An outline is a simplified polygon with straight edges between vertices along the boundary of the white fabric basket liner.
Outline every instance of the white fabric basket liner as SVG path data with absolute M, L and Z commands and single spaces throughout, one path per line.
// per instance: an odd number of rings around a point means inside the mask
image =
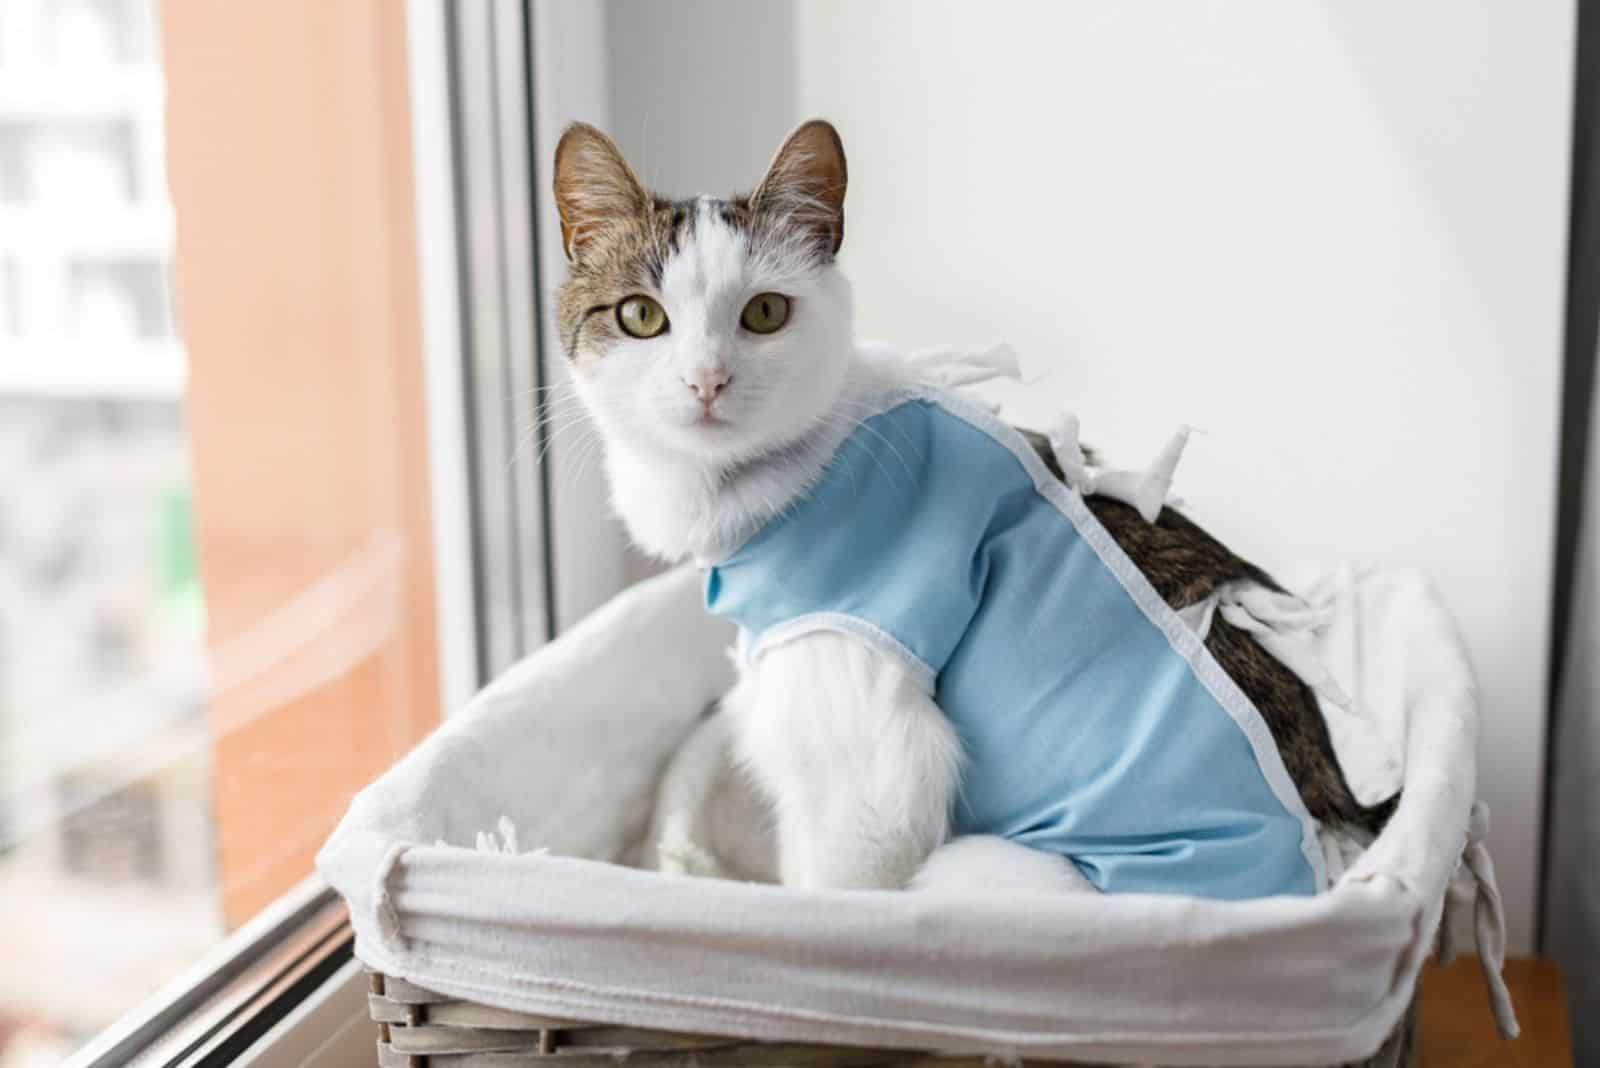
M 615 863 L 636 856 L 662 766 L 705 708 L 731 684 L 730 629 L 701 610 L 699 574 L 681 569 L 632 588 L 497 681 L 358 797 L 319 858 L 319 871 L 349 902 L 358 958 L 371 967 L 448 995 L 506 1009 L 597 1022 L 762 1039 L 1099 1061 L 1177 1064 L 1325 1064 L 1370 1056 L 1402 1018 L 1438 927 L 1447 889 L 1468 838 L 1475 783 L 1476 688 L 1454 625 L 1425 581 L 1409 572 L 1327 573 L 1317 580 L 1340 588 L 1349 662 L 1342 679 L 1405 740 L 1405 793 L 1389 826 L 1326 895 L 1233 902 L 1152 896 L 816 891 L 656 874 Z M 509 819 L 522 854 L 472 848 L 479 835 Z

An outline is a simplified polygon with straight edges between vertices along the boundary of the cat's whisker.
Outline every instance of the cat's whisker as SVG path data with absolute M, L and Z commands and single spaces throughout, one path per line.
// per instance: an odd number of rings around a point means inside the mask
M 543 433 L 554 433 L 575 421 L 581 421 L 588 418 L 587 412 L 580 407 L 571 409 L 542 411 L 525 420 L 519 420 L 515 430 L 520 440 Z
M 575 429 L 591 426 L 588 415 L 579 414 L 571 418 L 552 433 L 547 433 L 533 461 L 533 465 L 536 469 L 544 460 L 558 440 L 568 435 Z M 537 439 L 540 430 L 549 428 L 536 426 L 529 432 L 523 435 L 513 450 L 507 467 L 512 467 L 525 455 L 528 445 Z
M 899 462 L 908 481 L 915 479 L 914 470 L 909 462 L 889 438 L 867 422 L 872 416 L 881 413 L 862 404 L 855 409 L 862 412 L 871 410 L 871 414 L 852 418 L 850 426 L 851 431 L 860 430 L 870 433 L 885 445 Z M 869 447 L 865 451 L 883 473 L 892 486 L 897 486 L 893 475 L 876 450 Z M 852 406 L 852 402 L 843 402 L 835 406 L 837 410 L 846 415 Z
M 603 442 L 600 436 L 597 434 L 582 440 L 579 446 L 582 450 L 577 456 L 574 465 L 570 468 L 566 478 L 569 488 L 575 488 L 583 483 L 594 460 L 603 454 Z
M 530 407 L 518 409 L 518 421 L 526 423 L 545 424 L 576 413 L 586 413 L 587 409 L 582 400 L 569 394 L 544 398 Z
M 562 427 L 556 434 L 547 437 L 534 462 L 536 466 L 543 462 L 560 438 L 570 435 L 573 430 L 584 430 L 595 431 L 592 423 L 586 418 L 578 418 Z

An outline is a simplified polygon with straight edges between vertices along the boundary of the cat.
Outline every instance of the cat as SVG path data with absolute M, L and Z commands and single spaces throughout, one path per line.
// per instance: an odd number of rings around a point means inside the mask
M 734 555 L 803 519 L 827 500 L 855 498 L 834 491 L 851 456 L 868 457 L 849 475 L 893 495 L 911 472 L 885 418 L 912 420 L 897 431 L 955 440 L 984 419 L 936 398 L 887 411 L 877 399 L 917 389 L 915 370 L 855 345 L 851 289 L 835 261 L 843 240 L 847 167 L 841 139 L 830 123 L 812 119 L 790 134 L 749 196 L 674 200 L 650 194 L 606 135 L 584 123 L 568 127 L 556 151 L 553 185 L 569 272 L 558 293 L 557 327 L 576 393 L 603 440 L 613 505 L 639 548 L 666 561 L 696 560 L 710 569 L 711 600 Z M 774 807 L 782 882 L 805 887 L 902 887 L 957 827 L 956 812 L 972 812 L 973 775 L 1006 793 L 1008 769 L 992 755 L 975 767 L 926 662 L 867 620 L 848 621 L 760 643 L 725 702 L 739 754 Z M 1394 805 L 1359 805 L 1339 768 L 1316 699 L 1306 686 L 1243 631 L 1218 618 L 1205 636 L 1204 649 L 1259 716 L 1297 797 L 1284 805 L 1325 827 L 1378 831 Z M 1150 523 L 1118 499 L 1075 496 L 1079 541 L 1107 534 L 1167 607 L 1181 609 L 1241 580 L 1277 589 L 1276 582 L 1170 507 Z M 974 441 L 1006 479 L 1033 462 L 1062 477 L 1044 438 L 1004 427 Z M 816 568 L 789 568 L 757 592 L 783 597 L 788 574 L 798 588 Z M 1108 883 L 1125 858 L 1072 859 Z M 1215 884 L 1220 896 L 1234 896 L 1243 886 L 1224 875 Z M 1036 454 L 1031 462 L 997 453 L 995 443 Z M 1198 753 L 1185 775 L 1207 776 Z M 899 537 L 921 536 L 889 517 Z M 848 522 L 808 529 L 833 533 Z

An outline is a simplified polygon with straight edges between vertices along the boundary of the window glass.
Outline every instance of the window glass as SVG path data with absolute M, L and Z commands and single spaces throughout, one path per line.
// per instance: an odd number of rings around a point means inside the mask
M 163 172 L 162 83 L 151 4 L 136 0 L 6 0 L 0 7 L 0 946 L 0 1066 L 52 1065 L 191 962 L 225 932 L 216 893 L 210 744 L 206 720 L 204 608 L 196 563 L 184 405 L 185 359 L 174 326 L 169 287 L 174 221 Z
M 439 721 L 437 650 L 403 4 L 329 4 L 324 0 L 156 5 L 152 0 L 0 0 L 0 1068 L 55 1064 L 182 973 L 229 934 L 311 875 L 314 854 L 354 795 Z

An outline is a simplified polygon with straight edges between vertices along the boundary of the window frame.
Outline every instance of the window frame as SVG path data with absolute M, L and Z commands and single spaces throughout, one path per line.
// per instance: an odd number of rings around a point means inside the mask
M 529 62 L 530 8 L 526 0 L 504 0 L 495 3 L 448 5 L 442 15 L 448 68 L 460 317 L 460 362 L 463 384 L 470 497 L 478 680 L 486 682 L 550 639 L 555 631 L 548 467 L 542 462 L 546 440 L 541 403 L 545 383 L 533 168 L 533 104 Z

